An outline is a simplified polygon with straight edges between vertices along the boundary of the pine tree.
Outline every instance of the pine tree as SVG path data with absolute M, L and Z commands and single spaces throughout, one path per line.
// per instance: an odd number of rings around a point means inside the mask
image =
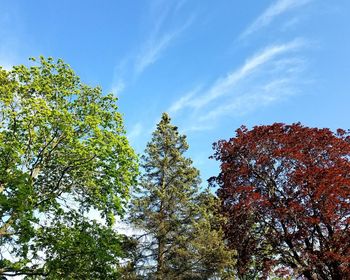
M 143 170 L 143 174 L 140 179 L 138 189 L 132 202 L 130 218 L 131 222 L 140 232 L 138 238 L 140 242 L 138 259 L 133 261 L 138 275 L 142 275 L 142 279 L 209 279 L 229 264 L 232 259 L 230 253 L 226 251 L 222 238 L 222 232 L 212 224 L 214 216 L 208 206 L 214 205 L 204 199 L 211 199 L 208 193 L 199 193 L 200 178 L 198 170 L 192 166 L 192 160 L 183 155 L 188 149 L 185 135 L 180 135 L 176 127 L 170 123 L 170 117 L 164 113 L 141 159 L 141 166 Z

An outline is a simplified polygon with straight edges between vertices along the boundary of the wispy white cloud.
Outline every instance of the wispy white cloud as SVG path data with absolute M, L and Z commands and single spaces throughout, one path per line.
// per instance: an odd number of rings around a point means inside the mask
M 192 98 L 193 97 L 200 91 L 201 87 L 202 86 L 197 86 L 192 90 L 186 94 L 185 94 L 179 99 L 172 104 L 171 105 L 167 111 L 169 113 L 172 115 L 174 115 L 179 111 L 181 111 L 184 107 L 188 106 L 189 103 Z
M 280 29 L 283 31 L 286 31 L 297 26 L 302 20 L 302 17 L 298 16 L 295 16 L 289 19 L 281 25 Z
M 191 93 L 184 96 L 169 107 L 174 109 L 178 110 L 177 111 L 186 107 L 192 107 L 198 110 L 199 109 L 207 105 L 218 98 L 231 92 L 233 87 L 263 66 L 273 60 L 280 55 L 296 50 L 305 45 L 305 41 L 301 39 L 296 39 L 288 43 L 269 46 L 249 59 L 240 67 L 236 70 L 229 73 L 226 77 L 218 79 L 210 88 L 200 95 L 193 96 L 194 92 Z M 282 61 L 279 61 L 281 66 Z
M 180 11 L 187 2 L 187 0 L 183 0 L 176 2 L 172 2 L 161 0 L 150 1 L 147 17 L 151 22 L 144 21 L 143 24 L 149 26 L 148 31 L 143 42 L 140 42 L 138 46 L 129 52 L 115 67 L 111 84 L 111 91 L 118 90 L 118 95 L 131 83 L 135 82 L 140 75 L 149 67 L 158 61 L 166 51 L 182 34 L 191 25 L 195 18 L 195 14 L 185 16 L 185 19 L 178 16 Z
M 135 65 L 135 70 L 136 74 L 140 74 L 148 67 L 154 63 L 160 58 L 162 54 L 180 34 L 186 30 L 190 25 L 194 18 L 192 17 L 179 27 L 172 31 L 168 31 L 160 35 L 155 35 L 150 38 L 146 43 L 141 50 L 139 54 L 136 58 Z M 157 25 L 157 29 L 159 29 L 158 24 Z
M 228 114 L 232 116 L 238 116 L 243 115 L 256 109 L 267 106 L 273 103 L 281 100 L 295 93 L 296 89 L 291 87 L 291 80 L 282 78 L 267 83 L 267 84 L 255 87 L 251 92 L 244 94 L 238 96 L 231 101 L 224 105 L 216 107 L 200 118 L 200 121 L 214 121 L 219 118 Z
M 161 54 L 169 45 L 172 40 L 176 37 L 177 33 L 178 32 L 174 32 L 172 33 L 168 33 L 157 39 L 149 41 L 138 57 L 137 57 L 135 65 L 135 70 L 137 74 L 139 74 L 144 71 L 147 67 L 154 63 L 159 58 Z
M 299 52 L 306 47 L 309 43 L 302 39 L 297 39 L 281 44 L 276 44 L 268 46 L 248 59 L 239 67 L 225 76 L 216 80 L 213 84 L 206 89 L 195 89 L 186 94 L 170 106 L 172 112 L 178 112 L 186 108 L 192 108 L 190 115 L 185 122 L 186 126 L 185 131 L 198 131 L 209 130 L 214 127 L 217 120 L 226 115 L 235 116 L 239 116 L 260 108 L 282 100 L 297 92 L 298 78 L 304 69 L 306 61 L 304 58 L 300 57 Z
M 182 128 L 182 133 L 186 134 L 192 132 L 196 132 L 212 130 L 214 127 L 214 125 L 210 124 L 203 124 L 199 122 L 202 120 L 198 121 L 198 120 L 193 123 L 189 125 L 185 125 L 184 128 L 183 130 Z
M 111 92 L 115 95 L 113 96 L 120 97 L 121 95 L 121 94 L 124 90 L 126 86 L 124 81 L 120 78 L 115 80 L 114 80 L 112 85 Z
M 136 140 L 142 133 L 144 130 L 142 125 L 139 121 L 138 123 L 134 124 L 129 131 L 128 135 L 127 133 L 127 138 L 132 142 Z
M 277 17 L 285 13 L 294 9 L 299 8 L 306 5 L 307 4 L 313 0 L 277 0 L 262 13 L 240 36 L 240 40 L 241 39 L 247 36 L 268 25 Z

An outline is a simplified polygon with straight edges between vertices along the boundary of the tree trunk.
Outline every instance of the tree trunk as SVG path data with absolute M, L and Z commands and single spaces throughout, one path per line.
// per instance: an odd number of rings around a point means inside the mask
M 163 280 L 164 278 L 164 274 L 163 276 L 164 270 L 164 252 L 165 246 L 163 238 L 161 237 L 162 238 L 158 239 L 158 248 L 157 265 L 157 271 L 156 276 L 157 274 L 157 280 Z

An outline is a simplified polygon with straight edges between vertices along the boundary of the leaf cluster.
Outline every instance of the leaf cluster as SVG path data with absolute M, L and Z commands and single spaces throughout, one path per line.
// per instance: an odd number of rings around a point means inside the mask
M 258 126 L 250 130 L 244 127 L 237 130 L 236 136 L 227 141 L 220 141 L 214 145 L 215 153 L 214 157 L 221 162 L 221 171 L 218 177 L 212 178 L 212 183 L 218 186 L 218 195 L 221 200 L 223 213 L 228 219 L 224 230 L 231 247 L 237 250 L 239 271 L 242 276 L 258 267 L 258 277 L 266 277 L 270 271 L 275 271 L 285 277 L 289 275 L 300 276 L 309 279 L 346 279 L 350 277 L 350 203 L 349 199 L 350 195 L 350 151 L 349 134 L 342 130 L 334 133 L 327 129 L 308 128 L 300 124 L 286 125 L 277 123 L 269 126 Z
M 73 250 L 75 239 L 84 239 L 89 230 L 95 229 L 101 235 L 105 231 L 98 231 L 98 225 L 83 226 L 85 216 L 92 210 L 97 211 L 103 220 L 112 226 L 114 217 L 123 213 L 123 207 L 129 197 L 129 186 L 135 182 L 137 171 L 136 157 L 126 138 L 121 116 L 117 107 L 117 99 L 111 94 L 103 94 L 101 88 L 84 85 L 71 68 L 61 60 L 55 61 L 51 58 L 40 57 L 37 63 L 34 58 L 33 66 L 27 67 L 23 65 L 15 66 L 9 71 L 0 69 L 0 242 L 1 249 L 0 275 L 36 274 L 45 273 L 42 264 L 50 257 L 48 264 L 54 259 L 60 259 L 59 247 L 67 246 Z M 70 244 L 63 243 L 58 246 L 50 242 L 59 240 L 65 237 Z M 52 250 L 56 253 L 51 256 L 48 250 Z M 40 257 L 40 251 L 45 255 Z M 92 253 L 89 258 L 95 258 Z M 9 256 L 15 256 L 13 261 Z M 82 230 L 82 235 L 77 234 Z

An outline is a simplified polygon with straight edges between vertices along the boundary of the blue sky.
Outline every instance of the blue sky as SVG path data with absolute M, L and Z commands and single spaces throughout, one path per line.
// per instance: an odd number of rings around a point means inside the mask
M 62 58 L 71 65 L 85 83 L 102 86 L 105 92 L 113 91 L 119 98 L 119 107 L 124 116 L 127 132 L 133 146 L 141 154 L 162 112 L 167 111 L 181 131 L 187 135 L 190 146 L 189 155 L 201 171 L 203 181 L 217 173 L 218 164 L 207 158 L 212 154 L 211 145 L 215 141 L 233 136 L 236 128 L 243 124 L 249 127 L 276 122 L 290 123 L 299 121 L 308 126 L 339 128 L 349 128 L 350 80 L 350 1 L 345 0 L 179 0 L 88 1 L 66 0 L 54 1 L 0 0 L 0 64 L 7 68 L 17 64 L 26 64 L 29 57 L 41 55 Z

